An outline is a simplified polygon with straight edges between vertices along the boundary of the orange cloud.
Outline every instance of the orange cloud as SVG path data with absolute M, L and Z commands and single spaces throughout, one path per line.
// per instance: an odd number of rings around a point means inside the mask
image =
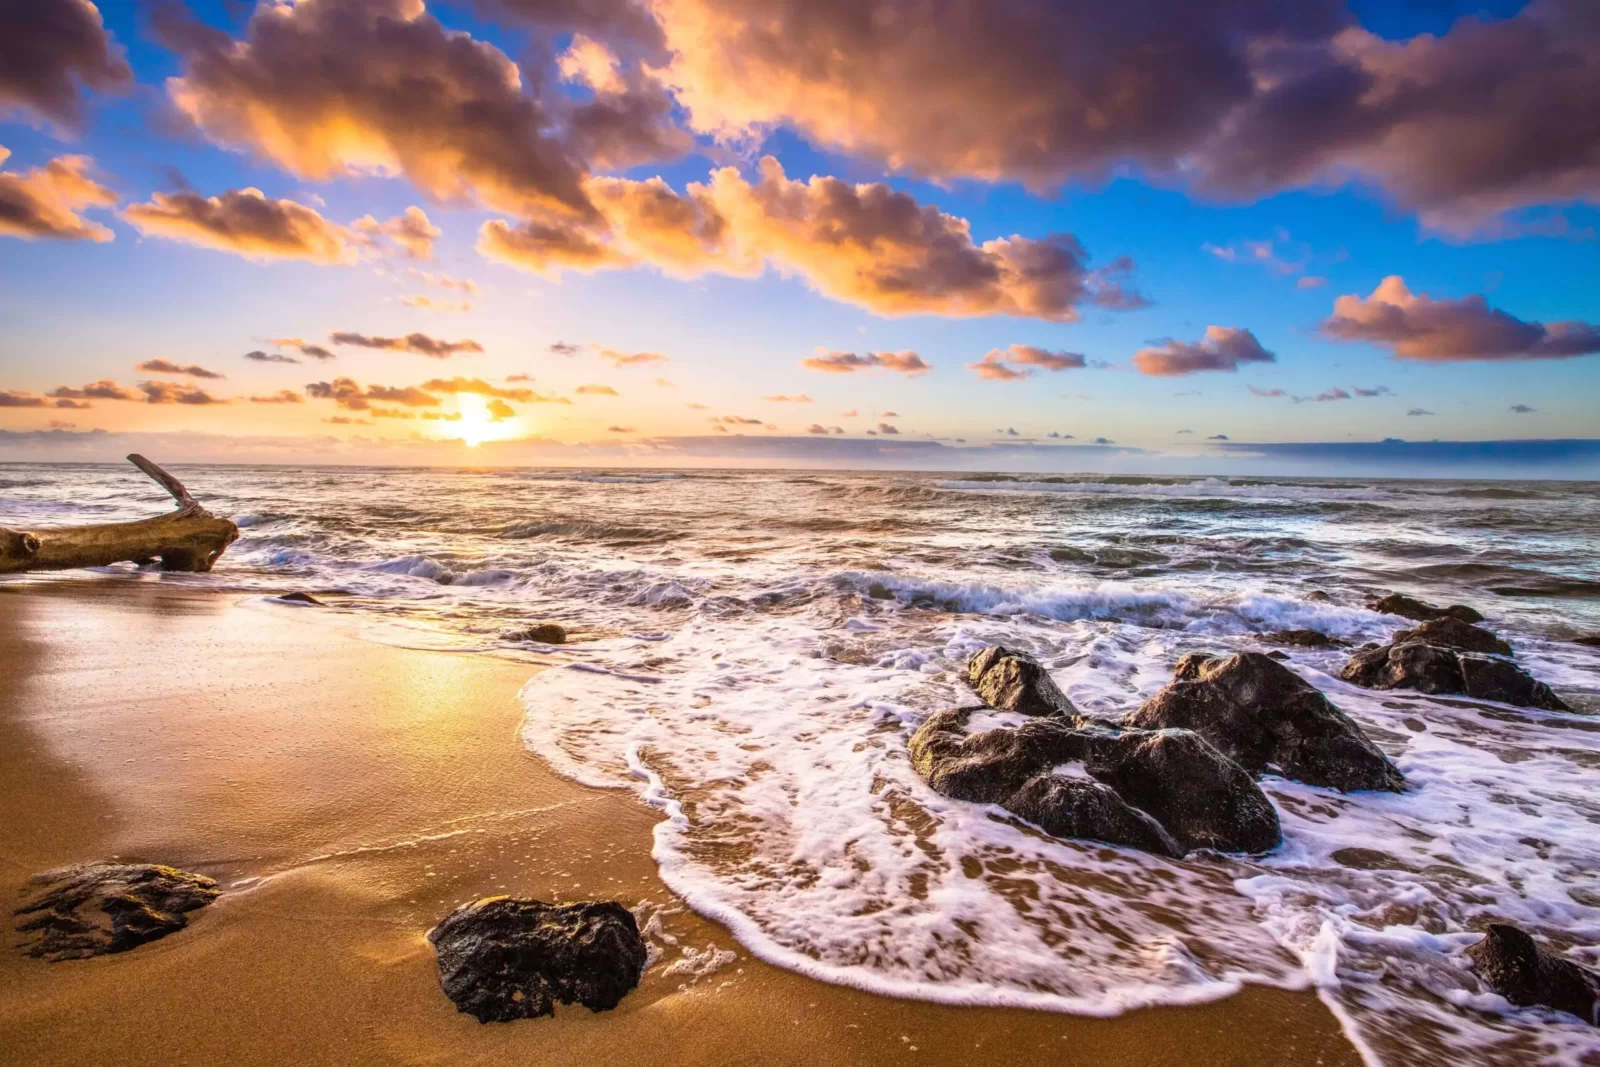
M 1241 363 L 1276 362 L 1276 355 L 1262 347 L 1250 330 L 1212 325 L 1208 327 L 1202 340 L 1192 343 L 1166 338 L 1161 345 L 1139 350 L 1133 357 L 1134 366 L 1142 373 L 1154 376 L 1180 376 L 1203 371 L 1220 371 L 1235 372 Z
M 881 368 L 914 377 L 927 372 L 933 368 L 914 351 L 853 353 L 830 350 L 818 347 L 816 355 L 801 361 L 801 367 L 825 373 L 846 374 Z
M 620 394 L 613 388 L 602 384 L 585 384 L 577 387 L 574 391 L 580 395 L 610 396 L 615 397 Z
M 303 403 L 303 397 L 293 390 L 285 389 L 267 396 L 250 396 L 250 402 L 258 404 L 296 404 Z
M 1543 323 L 1526 321 L 1489 306 L 1481 294 L 1454 300 L 1436 300 L 1425 294 L 1413 294 L 1399 275 L 1386 277 L 1367 299 L 1348 294 L 1336 299 L 1332 316 L 1321 325 L 1327 336 L 1346 341 L 1364 341 L 1390 348 L 1395 358 L 1427 362 L 1489 361 L 1569 358 L 1600 352 L 1600 326 L 1578 321 Z
M 182 366 L 167 360 L 158 358 L 145 361 L 136 365 L 134 369 L 151 373 L 181 374 L 204 379 L 221 379 L 225 376 L 196 364 Z
M 70 155 L 55 158 L 45 165 L 22 173 L 0 171 L 0 234 L 30 240 L 41 238 L 106 242 L 113 239 L 112 231 L 79 215 L 83 208 L 114 206 L 117 200 L 116 194 L 87 176 L 94 163 L 86 156 Z M 0 145 L 0 165 L 12 154 Z
M 381 223 L 369 214 L 351 224 L 351 229 L 357 232 L 369 245 L 374 244 L 381 238 L 387 238 L 400 248 L 407 257 L 419 260 L 432 260 L 434 241 L 442 235 L 442 231 L 433 225 L 424 211 L 420 207 L 410 206 L 403 214 Z
M 122 211 L 122 217 L 146 236 L 156 236 L 241 255 L 251 259 L 301 259 L 324 264 L 351 263 L 357 257 L 347 231 L 308 207 L 287 199 L 271 200 L 256 188 L 246 188 L 207 198 L 193 192 L 154 193 L 149 203 L 131 205 Z

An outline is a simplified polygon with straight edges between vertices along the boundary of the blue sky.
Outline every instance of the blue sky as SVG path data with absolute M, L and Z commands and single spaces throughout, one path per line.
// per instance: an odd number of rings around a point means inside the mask
M 1392 339 L 1335 340 L 1322 328 L 1339 296 L 1367 298 L 1388 275 L 1440 302 L 1474 297 L 1525 323 L 1600 323 L 1600 164 L 1565 178 L 1545 197 L 1536 174 L 1522 181 L 1512 205 L 1445 232 L 1405 205 L 1383 172 L 1283 182 L 1264 192 L 1210 191 L 1185 171 L 1158 173 L 1135 153 L 1095 173 L 1072 171 L 1047 189 L 1025 174 L 984 177 L 886 161 L 878 151 L 827 144 L 815 115 L 767 124 L 722 140 L 696 127 L 679 91 L 669 121 L 694 139 L 685 155 L 586 171 L 638 181 L 659 175 L 678 193 L 727 164 L 754 183 L 760 156 L 775 156 L 791 180 L 818 175 L 882 184 L 970 224 L 972 240 L 1073 234 L 1086 252 L 1086 271 L 1127 255 L 1147 307 L 1126 311 L 1083 305 L 1072 323 L 1004 313 L 903 315 L 820 292 L 807 272 L 772 260 L 759 278 L 708 272 L 687 279 L 649 264 L 540 273 L 486 258 L 475 249 L 481 224 L 509 214 L 486 195 L 446 203 L 405 172 L 315 178 L 201 122 L 180 122 L 167 81 L 191 75 L 195 55 L 155 31 L 143 4 L 102 3 L 99 12 L 133 79 L 107 91 L 82 86 L 83 128 L 69 131 L 0 86 L 4 172 L 18 176 L 62 156 L 85 155 L 118 206 L 81 212 L 114 233 L 109 242 L 0 234 L 0 390 L 45 403 L 0 407 L 0 459 L 68 457 L 108 446 L 80 435 L 99 428 L 122 435 L 187 433 L 234 439 L 229 456 L 267 458 L 295 455 L 289 439 L 316 439 L 322 458 L 370 459 L 375 450 L 433 463 L 471 458 L 450 435 L 461 423 L 376 419 L 317 400 L 270 405 L 247 400 L 339 376 L 397 387 L 461 374 L 508 389 L 507 377 L 528 375 L 537 394 L 571 403 L 520 403 L 479 436 L 547 441 L 555 459 L 671 462 L 670 440 L 707 435 L 709 417 L 735 416 L 765 423 L 743 434 L 802 438 L 814 424 L 856 439 L 883 421 L 908 438 L 976 446 L 1014 436 L 1047 444 L 1105 440 L 1169 457 L 1175 468 L 1228 469 L 1239 460 L 1204 439 L 1262 443 L 1595 438 L 1600 355 L 1543 358 L 1522 353 L 1396 358 Z M 426 261 L 374 250 L 343 266 L 199 245 L 134 228 L 118 212 L 185 184 L 204 198 L 248 187 L 313 210 L 334 227 L 421 207 L 440 232 Z M 533 68 L 573 46 L 572 27 L 531 25 L 495 5 L 434 4 L 424 14 Z M 1176 376 L 1141 374 L 1132 357 L 1168 339 L 1196 343 L 1211 325 L 1247 329 L 1274 360 Z M 334 362 L 250 363 L 241 357 L 289 336 L 324 344 L 333 332 L 475 340 L 483 351 L 441 361 L 405 352 L 341 347 Z M 1463 13 L 1512 24 L 1533 17 L 1520 5 L 1366 4 L 1339 16 L 1394 42 L 1429 32 L 1450 43 Z M 192 404 L 91 400 L 88 408 L 57 410 L 50 393 L 106 378 L 133 389 L 153 359 L 209 368 L 220 380 L 154 375 L 227 402 Z M 979 379 L 966 365 L 1014 344 L 1084 356 L 1087 366 L 1000 381 Z M 800 366 L 818 350 L 918 353 L 931 371 L 824 374 Z M 250 42 L 250 5 L 192 3 L 194 18 Z M 1067 450 L 1028 463 L 1069 471 L 1103 461 L 1099 453 Z M 1591 85 L 1600 85 L 1600 41 L 1570 44 Z M 448 313 L 403 306 L 414 295 L 471 303 L 470 311 Z M 474 281 L 471 298 L 422 282 L 415 271 Z M 667 361 L 615 367 L 597 351 L 661 353 Z M 437 410 L 481 421 L 478 399 L 448 395 Z M 631 44 L 599 38 L 629 70 Z M 569 79 L 555 87 L 570 102 L 590 95 Z M 597 347 L 570 356 L 549 351 L 554 342 Z M 769 107 L 744 86 L 734 107 Z M 540 460 L 539 446 L 494 455 Z M 583 385 L 610 387 L 618 396 L 575 392 Z M 726 458 L 739 463 L 744 445 L 730 439 Z

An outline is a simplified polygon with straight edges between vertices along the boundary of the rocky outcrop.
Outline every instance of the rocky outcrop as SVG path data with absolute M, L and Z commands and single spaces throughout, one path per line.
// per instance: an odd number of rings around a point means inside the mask
M 1473 608 L 1463 605 L 1452 605 L 1442 608 L 1396 593 L 1392 593 L 1367 603 L 1368 609 L 1380 613 L 1397 615 L 1415 621 L 1423 622 L 1448 617 L 1470 624 L 1483 621 L 1483 616 Z
M 1362 687 L 1381 690 L 1408 689 L 1431 695 L 1460 695 L 1475 699 L 1557 711 L 1572 710 L 1546 685 L 1509 660 L 1496 656 L 1466 652 L 1412 640 L 1361 650 L 1348 661 L 1341 672 L 1342 679 Z
M 1531 936 L 1514 926 L 1494 923 L 1488 927 L 1483 939 L 1466 950 L 1476 971 L 1494 991 L 1516 1006 L 1544 1005 L 1576 1016 L 1593 1025 L 1600 1025 L 1600 976 L 1574 963 L 1543 951 Z
M 1124 720 L 1127 726 L 1142 729 L 1181 729 L 1193 731 L 1246 770 L 1256 775 L 1273 769 L 1289 778 L 1342 790 L 1402 790 L 1404 778 L 1353 721 L 1316 689 L 1266 654 L 1246 652 L 1224 658 L 1202 653 L 1189 653 L 1179 661 L 1173 681 Z
M 1318 631 L 1309 629 L 1289 629 L 1259 635 L 1259 639 L 1265 643 L 1295 647 L 1320 648 L 1344 646 L 1345 642 Z
M 546 621 L 508 631 L 503 635 L 506 640 L 522 642 L 531 642 L 549 644 L 564 644 L 567 639 L 567 631 L 560 623 Z
M 220 894 L 214 879 L 166 866 L 153 864 L 88 863 L 39 874 L 29 884 L 23 905 L 16 910 L 18 932 L 23 935 L 22 950 L 31 956 L 52 961 L 75 959 L 125 951 L 187 927 L 187 913 L 208 905 Z
M 1489 631 L 1452 617 L 1444 617 L 1423 623 L 1415 628 L 1396 632 L 1392 640 L 1394 644 L 1418 642 L 1434 646 L 1464 651 L 1512 657 L 1513 651 L 1509 644 Z
M 435 948 L 443 990 L 461 1012 L 474 1015 L 481 1023 L 553 1015 L 555 1002 L 582 1005 L 596 1012 L 610 1010 L 639 983 L 648 955 L 633 915 L 618 902 L 591 902 L 556 905 L 501 896 L 481 899 L 457 909 L 427 935 Z
M 1055 836 L 1084 838 L 1178 857 L 1195 848 L 1255 852 L 1274 848 L 1282 837 L 1276 812 L 1249 774 L 1192 732 L 1180 730 L 1148 731 L 1077 725 L 1060 718 L 1039 718 L 1021 725 L 968 734 L 965 726 L 976 707 L 937 713 L 924 722 L 909 742 L 914 767 L 936 791 L 959 800 L 997 804 Z
M 987 647 L 972 656 L 968 663 L 968 684 L 986 704 L 996 709 L 1013 711 L 1032 716 L 1058 716 L 1077 718 L 1077 710 L 1038 661 L 1026 653 L 996 645 Z

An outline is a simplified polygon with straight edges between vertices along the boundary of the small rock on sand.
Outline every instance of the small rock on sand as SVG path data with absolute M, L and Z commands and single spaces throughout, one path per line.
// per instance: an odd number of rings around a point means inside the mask
M 98 862 L 78 865 L 39 874 L 29 884 L 23 905 L 16 910 L 18 932 L 23 934 L 22 950 L 29 955 L 55 962 L 125 951 L 185 928 L 188 913 L 208 905 L 219 895 L 214 879 L 163 865 Z
M 532 642 L 548 644 L 564 644 L 567 639 L 567 631 L 560 623 L 546 621 L 509 631 L 504 635 L 507 640 Z
M 486 1022 L 554 1015 L 554 1003 L 581 1004 L 595 1012 L 611 1010 L 639 983 L 648 955 L 633 915 L 622 904 L 613 901 L 554 904 L 500 896 L 484 898 L 456 909 L 427 935 L 436 952 L 442 988 L 459 1010 Z

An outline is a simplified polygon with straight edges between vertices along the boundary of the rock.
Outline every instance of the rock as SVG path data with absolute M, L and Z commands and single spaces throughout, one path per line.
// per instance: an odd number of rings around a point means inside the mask
M 567 632 L 561 624 L 547 621 L 506 632 L 504 636 L 506 640 L 533 642 L 548 644 L 564 644 L 567 639 Z
M 1290 629 L 1259 635 L 1259 639 L 1266 643 L 1299 647 L 1315 648 L 1334 647 L 1346 644 L 1321 632 L 1309 629 Z
M 1275 649 L 1266 654 L 1271 658 L 1278 661 L 1286 661 L 1292 658 L 1280 649 Z
M 1463 605 L 1456 605 L 1440 608 L 1398 593 L 1392 593 L 1367 603 L 1368 609 L 1381 613 L 1398 615 L 1416 621 L 1428 621 L 1439 618 L 1452 617 L 1469 624 L 1483 621 L 1483 616 L 1473 608 Z
M 1543 951 L 1527 933 L 1511 925 L 1490 924 L 1482 940 L 1466 950 L 1476 971 L 1492 989 L 1515 1006 L 1543 1005 L 1574 1015 L 1592 1025 L 1600 1025 L 1600 976 L 1574 963 Z
M 1449 616 L 1425 622 L 1413 629 L 1398 631 L 1393 638 L 1393 643 L 1419 642 L 1430 645 L 1465 651 L 1510 656 L 1514 655 L 1511 646 L 1491 632 Z
M 1019 725 L 970 734 L 965 730 L 969 716 L 981 707 L 935 713 L 915 732 L 909 745 L 913 766 L 936 791 L 958 800 L 997 804 L 1054 835 L 1102 841 L 1175 857 L 1200 846 L 1232 851 L 1258 851 L 1272 847 L 1280 840 L 1276 812 L 1248 774 L 1190 731 L 1124 731 L 1098 726 L 1077 726 L 1060 718 L 1038 718 Z
M 1078 711 L 1056 685 L 1042 665 L 1027 653 L 996 645 L 984 648 L 970 658 L 968 665 L 968 684 L 988 706 L 1035 716 L 1062 716 L 1075 720 Z
M 279 595 L 274 598 L 280 602 L 310 606 L 325 606 L 322 601 L 307 593 L 297 591 Z
M 1426 694 L 1455 695 L 1553 711 L 1572 710 L 1550 688 L 1507 659 L 1471 653 L 1414 641 L 1410 641 L 1358 651 L 1340 672 L 1343 679 L 1357 685 L 1378 690 L 1409 689 Z
M 98 862 L 78 865 L 36 875 L 30 882 L 24 904 L 13 913 L 21 919 L 16 930 L 24 935 L 21 947 L 29 956 L 54 961 L 82 958 L 125 951 L 187 927 L 187 914 L 212 902 L 220 893 L 214 879 L 163 865 Z
M 1184 849 L 1211 848 L 1221 851 L 1262 852 L 1276 847 L 1282 839 L 1277 812 L 1250 774 L 1191 730 L 1165 729 L 1157 731 L 1125 731 L 1117 734 L 1085 764 L 1089 774 L 1112 788 L 1128 803 L 1153 816 Z
M 1128 727 L 1152 730 L 1175 728 L 1192 730 L 1241 767 L 1256 775 L 1275 766 L 1285 777 L 1346 791 L 1367 789 L 1401 791 L 1404 778 L 1353 720 L 1295 673 L 1262 653 L 1246 652 L 1223 658 L 1191 653 L 1181 659 L 1174 680 L 1124 720 Z
M 1573 643 L 1583 646 L 1590 647 L 1600 648 L 1600 634 L 1584 635 L 1573 639 Z
M 458 908 L 427 935 L 435 947 L 443 990 L 461 1012 L 474 1015 L 481 1023 L 553 1015 L 555 1001 L 580 1004 L 596 1012 L 610 1010 L 639 983 L 648 955 L 633 915 L 618 902 L 588 902 L 557 905 L 502 896 L 485 898 Z
M 1321 590 L 1315 590 L 1305 596 L 1305 598 L 1308 602 L 1321 603 L 1329 603 L 1333 601 L 1332 596 L 1326 592 Z

